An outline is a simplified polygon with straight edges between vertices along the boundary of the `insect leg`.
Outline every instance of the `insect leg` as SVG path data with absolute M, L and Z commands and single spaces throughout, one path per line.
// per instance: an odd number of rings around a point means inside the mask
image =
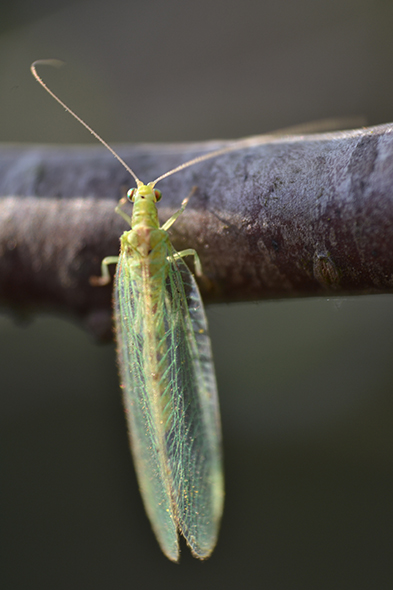
M 110 256 L 106 257 L 102 260 L 101 267 L 101 273 L 102 273 L 100 277 L 96 276 L 91 276 L 89 281 L 92 286 L 103 286 L 109 284 L 111 281 L 111 276 L 107 267 L 111 264 L 117 264 L 119 257 L 117 256 Z
M 193 249 L 188 249 L 181 251 L 173 254 L 173 258 L 174 260 L 187 256 L 194 256 L 195 275 L 199 276 L 203 276 L 202 267 L 199 256 L 198 256 L 197 252 Z
M 165 222 L 161 228 L 162 229 L 166 231 L 167 230 L 171 227 L 176 220 L 183 212 L 188 202 L 191 197 L 195 192 L 197 188 L 198 187 L 194 186 L 189 194 L 182 202 L 180 209 L 176 212 Z
M 115 208 L 115 212 L 121 216 L 130 226 L 131 228 L 131 217 L 124 212 L 121 208 L 124 204 L 128 202 L 127 197 L 125 196 L 120 199 L 116 207 Z

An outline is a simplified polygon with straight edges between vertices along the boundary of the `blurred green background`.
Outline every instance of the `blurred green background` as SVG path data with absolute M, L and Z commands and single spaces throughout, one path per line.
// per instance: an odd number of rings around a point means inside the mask
M 144 513 L 130 459 L 113 346 L 98 346 L 77 326 L 62 318 L 43 316 L 19 323 L 5 313 L 0 317 L 1 459 L 1 589 L 161 589 L 259 588 L 274 589 L 391 589 L 393 574 L 393 342 L 393 309 L 391 296 L 342 299 L 324 299 L 213 306 L 208 309 L 221 400 L 226 466 L 226 505 L 219 542 L 212 558 L 203 564 L 193 559 L 184 546 L 180 567 L 172 564 L 161 554 Z M 44 70 L 45 80 L 67 103 L 109 142 L 187 141 L 244 136 L 319 118 L 363 114 L 370 125 L 393 120 L 393 78 L 391 74 L 393 50 L 393 3 L 384 1 L 327 0 L 137 1 L 28 2 L 17 0 L 2 9 L 0 28 L 0 142 L 90 142 L 94 139 L 39 88 L 28 71 L 33 59 L 60 58 L 68 64 L 63 70 Z

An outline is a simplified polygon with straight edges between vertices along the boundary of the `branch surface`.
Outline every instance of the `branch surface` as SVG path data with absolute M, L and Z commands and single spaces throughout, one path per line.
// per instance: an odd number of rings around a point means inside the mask
M 259 145 L 226 154 L 184 170 L 162 181 L 159 187 L 163 194 L 160 218 L 162 223 L 175 211 L 194 185 L 198 187 L 186 210 L 169 231 L 176 250 L 195 247 L 201 259 L 205 276 L 200 285 L 205 301 L 238 301 L 276 298 L 393 292 L 393 124 L 373 128 L 306 136 L 282 137 L 264 136 Z M 3 144 L 0 148 L 0 301 L 2 305 L 25 311 L 42 308 L 71 313 L 80 319 L 97 335 L 107 333 L 110 323 L 111 287 L 96 288 L 89 285 L 89 276 L 100 274 L 100 261 L 104 256 L 117 254 L 120 234 L 128 227 L 114 211 L 114 205 L 132 183 L 127 172 L 101 147 L 16 146 Z M 205 144 L 120 146 L 116 150 L 145 183 L 168 170 L 204 152 L 224 146 L 229 142 L 209 142 Z

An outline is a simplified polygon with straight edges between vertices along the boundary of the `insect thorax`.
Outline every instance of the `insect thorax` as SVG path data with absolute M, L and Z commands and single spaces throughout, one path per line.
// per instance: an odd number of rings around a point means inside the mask
M 145 227 L 141 227 L 125 232 L 121 237 L 121 253 L 126 255 L 132 267 L 136 270 L 145 267 L 148 271 L 148 275 L 153 279 L 157 279 L 161 280 L 166 276 L 169 263 L 168 258 L 171 251 L 170 242 L 167 234 L 164 230 Z

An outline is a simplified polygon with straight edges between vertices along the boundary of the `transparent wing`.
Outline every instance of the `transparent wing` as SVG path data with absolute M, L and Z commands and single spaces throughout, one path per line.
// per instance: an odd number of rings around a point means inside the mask
M 152 280 L 144 273 L 136 272 L 132 262 L 122 254 L 118 262 L 115 295 L 115 314 L 119 362 L 132 449 L 139 483 L 147 512 L 158 540 L 165 554 L 175 562 L 178 558 L 177 529 L 181 531 L 194 554 L 200 558 L 207 557 L 215 547 L 223 504 L 223 485 L 220 423 L 214 370 L 206 320 L 197 285 L 187 266 L 181 259 L 173 260 L 171 247 L 168 241 L 168 254 L 171 261 L 163 264 L 162 272 Z
M 174 406 L 174 418 L 167 436 L 168 457 L 171 467 L 174 488 L 177 492 L 176 501 L 178 508 L 178 525 L 194 554 L 201 558 L 209 556 L 216 543 L 219 523 L 223 506 L 223 482 L 221 448 L 221 430 L 216 383 L 209 335 L 207 329 L 207 322 L 198 288 L 194 278 L 181 258 L 171 264 L 167 282 L 167 308 L 176 319 L 172 324 L 172 329 L 168 341 L 171 351 L 171 378 L 175 400 Z
M 122 252 L 117 267 L 114 300 L 118 363 L 131 447 L 139 485 L 146 510 L 160 545 L 167 557 L 174 561 L 178 560 L 177 524 L 173 512 L 170 485 L 165 468 L 159 429 L 157 425 L 158 419 L 150 383 L 151 379 L 146 357 L 148 342 L 146 315 L 146 304 L 143 281 L 135 278 L 133 269 L 128 258 Z

